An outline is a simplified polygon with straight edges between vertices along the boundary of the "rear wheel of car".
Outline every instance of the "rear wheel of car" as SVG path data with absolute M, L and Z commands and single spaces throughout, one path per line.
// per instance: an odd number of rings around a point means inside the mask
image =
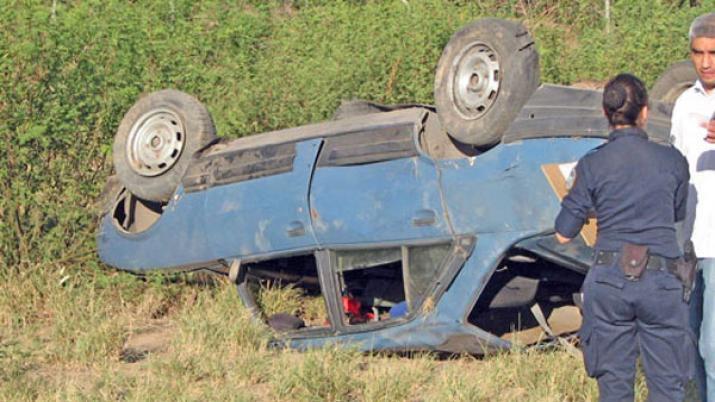
M 451 136 L 462 142 L 480 147 L 495 145 L 539 84 L 539 64 L 534 42 L 525 27 L 520 23 L 498 19 L 481 19 L 465 27 L 453 35 L 444 49 L 437 67 L 434 92 L 436 106 L 439 118 Z
M 650 98 L 668 103 L 674 103 L 680 95 L 687 89 L 692 86 L 697 79 L 697 75 L 691 60 L 684 60 L 673 64 L 660 76 L 653 86 L 650 92 Z
M 113 158 L 115 170 L 120 181 L 131 193 L 143 199 L 164 202 L 168 200 L 176 189 L 190 162 L 193 154 L 215 140 L 216 130 L 209 112 L 203 104 L 195 98 L 183 92 L 175 90 L 162 90 L 147 95 L 138 100 L 125 115 L 120 124 L 115 137 L 113 148 Z

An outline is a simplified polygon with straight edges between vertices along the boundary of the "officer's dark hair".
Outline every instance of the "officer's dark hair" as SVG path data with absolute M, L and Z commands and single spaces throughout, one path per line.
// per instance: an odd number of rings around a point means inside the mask
M 603 108 L 610 125 L 613 127 L 622 125 L 627 126 L 635 126 L 639 115 L 644 106 L 648 104 L 648 97 L 646 88 L 642 81 L 633 75 L 626 73 L 622 73 L 610 80 L 605 87 L 603 95 Z

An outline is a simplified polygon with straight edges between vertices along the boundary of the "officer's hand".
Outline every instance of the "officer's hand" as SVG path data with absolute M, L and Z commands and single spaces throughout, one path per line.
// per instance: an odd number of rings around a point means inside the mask
M 571 242 L 571 238 L 566 237 L 557 232 L 555 234 L 556 239 L 559 244 L 564 244 L 569 242 L 570 240 Z M 714 140 L 715 142 L 715 137 Z

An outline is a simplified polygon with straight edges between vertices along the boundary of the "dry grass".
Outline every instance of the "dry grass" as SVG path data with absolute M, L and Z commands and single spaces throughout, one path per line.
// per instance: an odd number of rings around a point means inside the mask
M 271 335 L 266 327 L 255 322 L 241 306 L 234 288 L 223 281 L 211 286 L 196 285 L 185 279 L 148 278 L 145 282 L 124 274 L 69 279 L 61 283 L 52 273 L 42 278 L 12 274 L 1 279 L 0 296 L 0 400 L 136 400 L 357 401 L 596 401 L 597 397 L 596 383 L 585 376 L 580 359 L 560 349 L 548 351 L 516 350 L 481 359 L 468 356 L 440 359 L 426 353 L 407 357 L 378 354 L 372 355 L 344 349 L 328 348 L 301 353 L 289 350 L 277 350 L 266 347 Z M 637 400 L 644 400 L 646 390 L 640 377 Z M 24 308 L 19 299 L 27 302 Z
M 316 295 L 308 295 L 303 289 L 291 285 L 285 286 L 281 286 L 277 283 L 262 284 L 255 290 L 257 295 L 256 300 L 261 310 L 266 317 L 279 313 L 287 313 L 301 318 L 306 324 L 306 326 L 323 326 L 327 321 L 327 309 L 323 297 Z

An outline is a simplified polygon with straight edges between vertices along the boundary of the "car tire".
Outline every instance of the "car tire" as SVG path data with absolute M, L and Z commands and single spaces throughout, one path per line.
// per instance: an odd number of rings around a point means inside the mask
M 685 60 L 674 63 L 657 79 L 650 92 L 650 98 L 656 100 L 667 103 L 674 103 L 680 95 L 687 89 L 692 86 L 697 79 L 697 74 L 691 61 Z
M 436 70 L 434 93 L 436 107 L 440 120 L 450 135 L 459 141 L 479 147 L 492 146 L 499 142 L 503 134 L 539 84 L 539 58 L 533 40 L 524 26 L 517 22 L 490 18 L 475 21 L 455 33 L 444 48 Z
M 194 153 L 212 143 L 216 138 L 216 130 L 210 114 L 204 105 L 194 97 L 177 90 L 161 90 L 147 95 L 138 100 L 125 115 L 118 128 L 113 145 L 113 160 L 116 173 L 121 183 L 132 193 L 140 198 L 152 201 L 166 202 L 175 191 L 189 164 Z

